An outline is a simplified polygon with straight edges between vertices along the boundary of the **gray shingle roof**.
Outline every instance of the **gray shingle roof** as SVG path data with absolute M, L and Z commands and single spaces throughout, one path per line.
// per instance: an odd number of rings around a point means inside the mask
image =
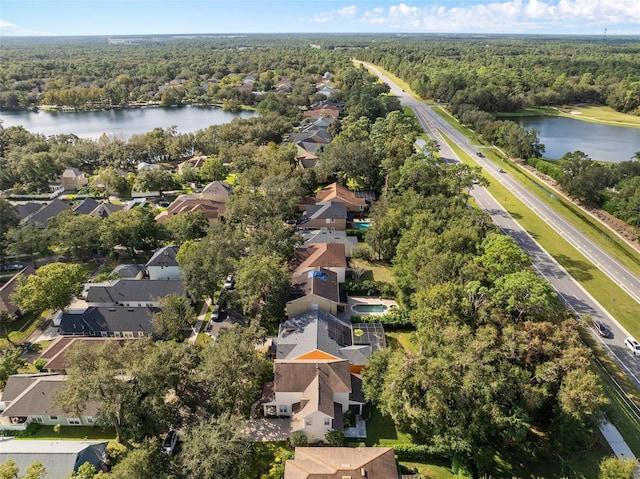
M 17 378 L 20 386 L 25 386 L 22 390 L 12 387 L 12 393 L 19 392 L 16 396 L 11 399 L 11 402 L 2 414 L 2 416 L 9 417 L 25 417 L 31 415 L 73 417 L 66 414 L 55 400 L 56 394 L 63 386 L 68 376 L 62 375 L 39 374 L 41 375 L 32 375 L 29 381 L 24 381 L 23 378 Z M 98 404 L 90 401 L 82 412 L 82 416 L 95 416 L 98 411 Z M 10 376 L 8 383 L 14 378 Z M 4 396 L 2 400 L 8 400 Z
M 45 479 L 60 479 L 65 478 L 75 471 L 85 462 L 90 462 L 96 469 L 100 467 L 102 458 L 107 446 L 108 442 L 68 441 L 26 440 L 16 440 L 12 438 L 0 438 L 0 463 L 6 462 L 9 458 L 13 459 L 22 473 L 33 463 L 37 461 L 43 464 L 46 470 Z
M 74 212 L 81 214 L 89 214 L 99 206 L 101 203 L 91 198 L 86 198 L 81 201 L 78 205 L 73 208 Z
M 165 297 L 170 294 L 184 295 L 185 291 L 183 282 L 179 280 L 149 280 L 119 279 L 108 285 L 103 285 L 99 284 L 93 285 L 89 283 L 86 298 L 87 303 L 104 303 L 121 304 L 125 302 L 139 302 L 141 305 L 148 302 L 155 302 L 159 298 Z
M 314 205 L 306 205 L 305 209 L 306 209 L 304 216 L 305 216 L 312 220 L 315 219 L 323 219 L 327 218 L 338 219 L 346 219 L 347 215 L 346 204 L 339 202 L 320 202 Z
M 71 205 L 67 202 L 59 199 L 55 199 L 50 203 L 43 207 L 30 217 L 27 217 L 26 221 L 41 228 L 46 228 L 49 219 L 55 216 L 60 212 L 71 209 Z
M 304 313 L 281 323 L 278 336 L 274 341 L 277 359 L 285 359 L 294 358 L 315 350 L 320 350 L 340 358 L 340 348 L 352 345 L 351 329 L 349 324 L 323 311 L 316 310 Z
M 164 267 L 171 266 L 178 266 L 176 258 L 177 253 L 179 248 L 176 246 L 165 246 L 165 247 L 158 249 L 146 264 L 147 267 L 154 266 L 160 266 Z
M 144 269 L 144 265 L 138 264 L 122 264 L 115 267 L 113 273 L 117 275 L 121 279 L 131 279 L 137 277 Z
M 90 307 L 80 313 L 62 312 L 59 329 L 61 334 L 80 335 L 100 335 L 103 330 L 108 333 L 119 332 L 132 332 L 137 335 L 138 331 L 149 335 L 153 332 L 152 321 L 153 314 L 160 309 L 152 307 L 129 307 L 118 306 L 114 307 Z
M 292 285 L 291 294 L 289 300 L 294 300 L 307 295 L 315 295 L 327 299 L 336 303 L 340 302 L 339 286 L 336 273 L 330 270 L 319 268 L 318 270 L 314 270 L 302 273 L 292 278 Z

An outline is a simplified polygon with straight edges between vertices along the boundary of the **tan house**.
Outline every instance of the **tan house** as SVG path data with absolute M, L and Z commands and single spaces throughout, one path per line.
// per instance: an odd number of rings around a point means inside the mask
M 321 268 L 319 269 L 306 272 L 293 277 L 291 293 L 286 304 L 286 311 L 289 318 L 299 315 L 308 311 L 320 310 L 330 314 L 337 315 L 339 310 L 342 311 L 346 303 L 346 298 L 342 300 L 340 295 L 339 286 L 336 272 Z
M 316 202 L 337 202 L 344 203 L 348 212 L 358 213 L 364 211 L 367 205 L 365 199 L 356 196 L 354 192 L 336 182 L 321 189 L 315 196 Z
M 338 283 L 344 283 L 347 269 L 347 259 L 345 249 L 345 245 L 341 243 L 315 243 L 296 248 L 291 266 L 294 275 L 301 274 L 319 268 L 324 268 L 336 272 Z
M 321 202 L 314 205 L 304 205 L 302 215 L 298 223 L 298 228 L 307 230 L 310 229 L 323 229 L 343 231 L 346 230 L 347 218 L 346 204 L 339 202 L 329 201 L 327 202 Z
M 197 173 L 203 165 L 207 159 L 207 156 L 202 155 L 200 156 L 195 156 L 192 158 L 178 164 L 177 169 L 179 174 L 182 174 L 184 166 L 189 166 L 195 169 Z
M 356 448 L 344 447 L 295 447 L 295 458 L 286 461 L 285 466 L 284 479 L 399 479 L 393 448 L 389 447 L 360 447 Z
M 85 174 L 76 168 L 68 167 L 63 172 L 61 176 L 61 184 L 65 191 L 69 191 L 78 190 L 88 184 L 88 180 Z
M 166 210 L 158 214 L 155 218 L 158 223 L 163 223 L 174 216 L 185 213 L 198 211 L 203 213 L 210 226 L 216 226 L 220 221 L 226 208 L 226 203 L 222 203 L 203 196 L 200 192 L 199 194 L 186 194 L 180 195 L 168 206 Z

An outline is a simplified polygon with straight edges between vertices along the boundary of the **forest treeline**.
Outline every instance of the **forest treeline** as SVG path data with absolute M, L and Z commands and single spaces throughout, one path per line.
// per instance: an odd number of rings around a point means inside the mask
M 607 105 L 621 112 L 637 114 L 640 103 L 640 45 L 634 38 L 499 36 L 490 37 L 410 35 L 399 37 L 366 35 L 318 36 L 292 35 L 252 35 L 239 37 L 153 38 L 123 39 L 116 43 L 104 37 L 31 39 L 11 39 L 3 42 L 0 60 L 4 66 L 0 73 L 0 109 L 24 109 L 43 104 L 55 104 L 73 107 L 116 107 L 132 102 L 158 101 L 167 104 L 198 103 L 218 103 L 228 100 L 251 104 L 257 100 L 250 91 L 237 90 L 245 74 L 258 74 L 253 91 L 270 91 L 284 75 L 293 81 L 294 95 L 303 100 L 306 92 L 295 86 L 298 79 L 344 66 L 352 57 L 377 64 L 406 80 L 420 96 L 453 104 L 470 104 L 486 112 L 504 112 L 529 107 L 584 102 Z M 160 87 L 172 81 L 178 81 L 164 90 Z
M 507 112 L 525 108 L 574 103 L 592 103 L 606 105 L 622 113 L 640 114 L 640 44 L 637 39 L 586 37 L 560 39 L 556 37 L 473 37 L 417 39 L 415 38 L 386 39 L 369 48 L 357 52 L 358 59 L 375 63 L 407 81 L 420 96 L 452 104 L 470 104 L 486 112 Z

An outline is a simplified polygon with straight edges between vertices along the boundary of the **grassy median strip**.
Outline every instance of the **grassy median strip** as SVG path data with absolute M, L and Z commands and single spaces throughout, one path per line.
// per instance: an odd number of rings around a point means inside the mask
M 495 198 L 546 251 L 550 254 L 612 315 L 634 336 L 640 337 L 640 325 L 637 318 L 638 314 L 638 303 L 612 281 L 607 276 L 576 250 L 559 234 L 549 226 L 518 199 L 507 189 L 498 182 L 491 182 L 488 190 Z M 478 164 L 442 132 L 440 132 L 447 143 L 462 161 L 473 166 Z

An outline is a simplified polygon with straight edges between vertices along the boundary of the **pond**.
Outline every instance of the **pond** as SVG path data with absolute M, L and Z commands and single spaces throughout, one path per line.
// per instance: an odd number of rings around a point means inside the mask
M 593 123 L 565 117 L 541 116 L 512 118 L 517 123 L 524 128 L 535 128 L 539 130 L 539 136 L 541 143 L 545 145 L 545 152 L 543 156 L 554 159 L 560 159 L 565 153 L 579 150 L 585 153 L 594 160 L 613 162 L 628 161 L 640 148 L 640 129 Z
M 120 136 L 127 140 L 131 135 L 148 132 L 158 127 L 163 129 L 176 125 L 178 133 L 194 132 L 214 124 L 229 123 L 236 118 L 252 118 L 258 114 L 249 110 L 236 113 L 225 111 L 217 107 L 183 106 L 185 107 L 152 107 L 109 110 L 69 112 L 46 111 L 42 110 L 37 112 L 23 111 L 0 111 L 0 119 L 4 127 L 21 125 L 32 133 L 40 133 L 48 136 L 60 134 L 74 134 L 78 137 L 96 139 L 100 137 L 103 133 Z

